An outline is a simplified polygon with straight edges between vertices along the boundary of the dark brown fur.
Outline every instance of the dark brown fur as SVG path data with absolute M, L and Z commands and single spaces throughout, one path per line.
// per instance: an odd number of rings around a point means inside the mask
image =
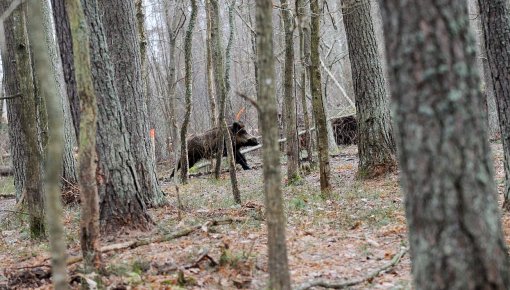
M 214 157 L 218 150 L 219 128 L 213 128 L 202 134 L 192 136 L 187 139 L 188 156 L 189 168 L 193 167 L 195 163 L 202 159 L 208 159 Z M 240 164 L 244 170 L 249 170 L 250 168 L 244 156 L 240 151 L 241 147 L 254 146 L 259 144 L 256 138 L 247 132 L 242 123 L 235 122 L 230 126 L 228 127 L 233 138 L 233 143 L 234 155 L 236 163 Z M 226 147 L 225 145 L 223 155 L 226 156 Z M 177 169 L 180 169 L 180 162 Z M 175 174 L 172 171 L 171 177 Z

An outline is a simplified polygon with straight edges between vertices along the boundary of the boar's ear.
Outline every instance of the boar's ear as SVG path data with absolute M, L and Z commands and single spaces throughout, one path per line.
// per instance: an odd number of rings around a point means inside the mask
M 236 133 L 244 127 L 241 123 L 237 122 L 234 122 L 233 125 L 233 132 Z

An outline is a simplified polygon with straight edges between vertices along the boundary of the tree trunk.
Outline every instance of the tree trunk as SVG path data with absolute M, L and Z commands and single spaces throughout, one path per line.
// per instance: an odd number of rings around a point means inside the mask
M 280 160 L 278 142 L 277 114 L 277 104 L 275 92 L 276 81 L 274 63 L 273 40 L 272 0 L 258 0 L 256 4 L 256 16 L 257 44 L 259 77 L 258 100 L 260 108 L 259 117 L 262 133 L 263 153 L 263 170 L 265 199 L 266 219 L 268 234 L 268 261 L 269 283 L 266 288 L 276 290 L 291 289 L 285 237 L 285 221 L 281 188 Z
M 172 20 L 169 15 L 169 1 L 164 1 L 165 19 L 168 35 L 169 48 L 168 57 L 169 57 L 167 71 L 167 88 L 168 98 L 165 102 L 167 117 L 170 121 L 170 134 L 172 142 L 172 149 L 168 143 L 169 151 L 171 148 L 175 155 L 177 154 L 178 144 L 176 105 L 176 97 L 175 93 L 176 81 L 176 56 L 175 58 L 176 41 L 180 28 L 179 18 L 175 17 Z M 175 160 L 175 169 L 177 166 L 178 160 Z
M 181 179 L 182 183 L 187 184 L 188 182 L 188 161 L 187 138 L 187 133 L 191 115 L 192 107 L 193 76 L 192 61 L 192 46 L 193 32 L 196 20 L 197 10 L 197 5 L 196 0 L 191 0 L 191 13 L 187 31 L 186 32 L 184 52 L 185 54 L 185 85 L 186 89 L 185 98 L 185 113 L 180 135 L 181 151 L 181 155 L 180 159 L 181 165 Z
M 212 61 L 211 34 L 211 19 L 209 9 L 206 9 L 207 22 L 206 39 L 206 59 L 207 63 L 206 64 L 207 86 L 207 90 L 209 98 L 210 108 L 210 127 L 214 129 L 217 125 L 217 118 L 216 99 L 214 93 L 215 90 L 214 85 L 214 77 Z
M 16 200 L 20 201 L 25 191 L 25 172 L 27 156 L 27 148 L 26 138 L 21 125 L 21 111 L 23 107 L 24 98 L 21 96 L 12 98 L 6 100 L 7 115 L 8 123 L 8 130 L 10 146 L 11 158 L 13 165 L 13 171 Z M 15 33 L 14 28 L 19 22 L 20 12 L 15 12 L 5 20 L 4 25 L 5 32 L 6 50 L 2 50 L 2 64 L 4 76 L 4 85 L 6 97 L 21 94 L 21 88 L 17 75 L 16 60 L 15 62 L 17 45 L 15 39 Z M 11 1 L 5 0 L 1 0 L 1 4 L 2 14 L 9 6 Z
M 138 173 L 131 150 L 128 132 L 124 120 L 123 110 L 115 86 L 113 66 L 109 57 L 105 33 L 100 18 L 96 0 L 81 0 L 88 25 L 90 36 L 90 57 L 95 93 L 97 97 L 98 119 L 97 125 L 96 148 L 99 160 L 96 177 L 100 199 L 100 223 L 102 232 L 115 232 L 124 227 L 134 229 L 148 230 L 153 223 L 147 212 L 138 177 Z
M 52 259 L 52 282 L 56 290 L 68 289 L 66 262 L 66 248 L 64 230 L 62 219 L 63 212 L 61 203 L 60 180 L 62 169 L 62 158 L 64 150 L 64 134 L 62 102 L 62 94 L 58 92 L 55 64 L 55 60 L 57 48 L 52 34 L 49 3 L 45 1 L 31 0 L 28 4 L 29 20 L 29 37 L 33 52 L 35 69 L 40 91 L 46 102 L 49 132 L 47 160 L 52 162 L 46 162 L 45 191 L 45 200 L 50 249 Z
M 26 4 L 23 4 L 15 13 L 16 22 L 14 25 L 14 31 L 16 50 L 17 78 L 20 84 L 20 91 L 22 96 L 23 102 L 21 109 L 21 128 L 25 137 L 26 149 L 26 158 L 25 179 L 24 184 L 25 188 L 24 197 L 27 201 L 29 217 L 30 233 L 32 238 L 36 239 L 45 237 L 44 212 L 44 204 L 42 178 L 42 154 L 38 138 L 38 130 L 36 100 L 34 93 L 34 84 L 31 58 L 25 23 L 25 16 Z
M 448 1 L 448 5 L 416 0 L 403 1 L 395 0 L 381 1 L 385 29 L 386 43 L 391 79 L 395 124 L 403 190 L 406 195 L 406 215 L 408 223 L 413 280 L 415 289 L 510 289 L 508 253 L 502 231 L 498 208 L 492 161 L 482 107 L 483 99 L 479 86 L 480 81 L 477 69 L 474 42 L 469 29 L 466 1 Z
M 107 37 L 109 54 L 113 63 L 116 86 L 123 110 L 130 142 L 135 163 L 135 170 L 138 176 L 141 195 L 148 206 L 161 206 L 167 202 L 159 186 L 156 174 L 155 161 L 151 152 L 151 145 L 149 135 L 149 122 L 146 103 L 143 93 L 139 39 L 136 29 L 135 7 L 133 1 L 113 0 L 98 0 L 99 5 L 102 15 L 102 19 Z
M 141 63 L 142 85 L 142 96 L 144 97 L 147 104 L 149 103 L 149 97 L 147 91 L 148 72 L 147 67 L 147 40 L 144 21 L 145 16 L 143 6 L 143 0 L 135 0 L 136 17 L 136 21 L 137 31 L 139 38 L 139 44 Z
M 76 63 L 76 81 L 78 96 L 80 97 L 82 112 L 81 110 L 80 127 L 80 148 L 79 152 L 80 168 L 79 177 L 81 208 L 80 222 L 81 232 L 80 242 L 81 242 L 82 255 L 84 258 L 84 272 L 89 273 L 99 269 L 100 265 L 99 240 L 99 198 L 96 180 L 97 161 L 96 146 L 97 124 L 97 107 L 91 71 L 90 54 L 89 46 L 81 44 L 90 42 L 84 13 L 80 0 L 67 1 L 67 13 L 69 16 L 73 39 L 74 46 L 74 56 L 73 63 Z
M 500 127 L 494 89 L 492 82 L 488 60 L 484 34 L 480 14 L 478 0 L 469 0 L 468 4 L 471 26 L 474 32 L 476 41 L 478 66 L 481 76 L 483 92 L 486 98 L 486 106 L 485 106 L 487 113 L 487 124 L 490 140 L 494 140 L 499 139 L 500 133 Z
M 63 157 L 62 168 L 62 188 L 66 190 L 73 187 L 78 184 L 78 179 L 76 170 L 75 147 L 77 146 L 76 135 L 71 114 L 69 101 L 67 96 L 66 85 L 64 79 L 62 62 L 59 53 L 58 45 L 53 35 L 55 30 L 53 25 L 51 5 L 46 1 L 42 6 L 43 10 L 42 12 L 43 18 L 44 40 L 51 59 L 51 65 L 48 70 L 52 75 L 57 86 L 58 99 L 62 113 L 63 118 L 64 150 L 62 151 Z M 36 75 L 38 80 L 40 77 Z M 50 116 L 45 117 L 50 119 Z
M 301 70 L 301 88 L 300 86 L 301 103 L 303 114 L 305 130 L 308 134 L 304 135 L 308 162 L 313 164 L 313 149 L 312 151 L 313 141 L 312 134 L 310 130 L 310 117 L 308 111 L 307 96 L 306 98 L 307 90 L 307 73 L 309 72 L 310 56 L 309 30 L 308 11 L 309 10 L 304 0 L 296 0 L 296 11 L 298 19 L 300 45 L 299 43 L 300 50 Z
M 312 103 L 316 127 L 320 174 L 320 180 L 321 192 L 328 196 L 331 190 L 330 177 L 329 150 L 327 132 L 327 123 L 325 111 L 325 105 L 322 94 L 321 84 L 320 57 L 319 53 L 320 31 L 320 12 L 318 0 L 312 0 L 310 3 L 312 17 L 311 18 L 311 27 L 310 56 L 311 60 L 310 71 L 310 83 L 312 95 Z
M 285 119 L 287 144 L 286 148 L 287 160 L 287 182 L 290 184 L 298 178 L 299 178 L 299 154 L 297 130 L 296 109 L 293 83 L 294 81 L 294 47 L 293 34 L 294 30 L 293 23 L 294 23 L 292 10 L 289 1 L 291 0 L 281 0 L 285 33 L 285 57 L 284 86 Z
M 228 93 L 226 85 L 223 67 L 224 67 L 224 62 L 222 52 L 220 29 L 219 10 L 218 0 L 210 0 L 207 2 L 211 18 L 211 32 L 212 52 L 215 81 L 216 94 L 219 98 L 219 114 L 218 123 L 221 128 L 220 133 L 221 136 L 218 139 L 218 148 L 219 148 L 216 160 L 215 176 L 217 180 L 220 176 L 221 164 L 221 159 L 224 149 L 225 144 L 226 146 L 228 162 L 233 195 L 235 202 L 239 204 L 241 203 L 240 192 L 238 187 L 233 151 L 232 139 L 230 139 L 235 137 L 231 135 L 225 120 L 226 101 Z
M 80 112 L 79 98 L 77 94 L 76 81 L 74 71 L 73 48 L 72 43 L 70 26 L 68 16 L 65 10 L 64 0 L 51 0 L 53 14 L 53 18 L 55 25 L 55 33 L 57 38 L 60 55 L 63 71 L 64 79 L 66 87 L 68 102 L 67 102 L 70 107 L 69 112 L 72 117 L 72 121 L 74 126 L 75 140 L 78 140 L 79 136 Z M 64 167 L 67 161 L 64 158 Z
M 504 200 L 503 207 L 510 212 L 510 79 L 508 79 L 508 69 L 510 65 L 510 49 L 506 43 L 510 41 L 510 11 L 505 0 L 493 0 L 489 1 L 479 0 L 478 1 L 483 29 L 484 43 L 487 50 L 487 55 L 490 74 L 498 110 L 498 114 L 504 154 L 505 183 Z
M 359 156 L 358 177 L 362 179 L 375 177 L 392 171 L 396 169 L 395 146 L 392 134 L 391 121 L 384 79 L 384 75 L 379 57 L 373 22 L 371 16 L 371 5 L 370 0 L 357 1 L 353 0 L 342 0 L 342 11 L 348 43 L 354 89 L 355 94 L 358 130 L 358 152 Z

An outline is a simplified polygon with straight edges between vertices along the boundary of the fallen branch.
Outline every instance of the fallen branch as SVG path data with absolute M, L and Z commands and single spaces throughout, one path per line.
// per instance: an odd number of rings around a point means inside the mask
M 113 251 L 121 250 L 129 248 L 129 249 L 133 249 L 138 247 L 155 243 L 160 243 L 165 242 L 185 236 L 189 235 L 195 231 L 205 227 L 222 225 L 231 224 L 235 222 L 242 222 L 247 220 L 244 218 L 227 218 L 225 219 L 215 220 L 209 221 L 202 225 L 197 225 L 188 227 L 174 233 L 165 234 L 165 235 L 154 238 L 149 238 L 115 244 L 104 246 L 98 251 L 101 253 L 105 253 Z M 67 264 L 68 266 L 79 262 L 84 258 L 80 256 L 68 259 Z
M 317 280 L 310 281 L 302 284 L 295 289 L 299 290 L 303 290 L 308 289 L 312 287 L 321 287 L 333 289 L 341 289 L 363 283 L 367 281 L 371 280 L 376 277 L 380 274 L 385 272 L 397 265 L 408 250 L 405 246 L 399 253 L 394 256 L 390 263 L 376 270 L 364 277 L 343 282 L 335 281 L 329 281 L 321 279 Z

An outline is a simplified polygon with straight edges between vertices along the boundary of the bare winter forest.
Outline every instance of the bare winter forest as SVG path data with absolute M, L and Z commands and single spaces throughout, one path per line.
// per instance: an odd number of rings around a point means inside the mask
M 482 289 L 510 289 L 510 46 L 510 7 L 506 0 L 432 1 L 406 0 L 0 0 L 1 85 L 0 90 L 0 289 Z

